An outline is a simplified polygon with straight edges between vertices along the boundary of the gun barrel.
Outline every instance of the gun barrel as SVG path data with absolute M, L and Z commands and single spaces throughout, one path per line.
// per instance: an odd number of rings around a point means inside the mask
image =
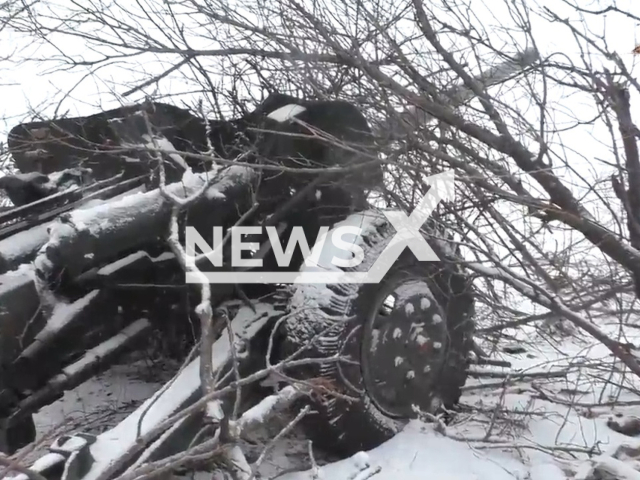
M 537 58 L 537 54 L 534 49 L 530 48 L 520 52 L 513 58 L 496 65 L 490 69 L 476 76 L 474 80 L 486 87 L 490 87 L 502 83 L 533 64 Z M 475 93 L 467 85 L 453 87 L 447 92 L 447 96 L 451 98 L 453 107 L 457 107 L 462 105 L 475 97 Z
M 537 53 L 534 49 L 530 48 L 517 54 L 511 59 L 501 63 L 474 77 L 475 81 L 487 88 L 504 82 L 514 75 L 524 70 L 535 62 L 537 58 Z M 417 128 L 431 121 L 433 117 L 427 112 L 410 105 L 404 111 L 392 116 L 380 130 L 379 135 L 383 138 L 389 134 L 402 135 L 403 130 L 409 127 Z M 458 85 L 443 92 L 443 97 L 453 109 L 460 107 L 475 97 L 473 90 L 466 85 Z

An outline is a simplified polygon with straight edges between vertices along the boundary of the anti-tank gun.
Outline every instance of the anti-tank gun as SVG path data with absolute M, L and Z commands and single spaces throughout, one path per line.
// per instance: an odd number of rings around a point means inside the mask
M 324 239 L 340 227 L 357 225 L 362 233 L 353 240 L 371 261 L 391 243 L 396 231 L 381 212 L 367 206 L 353 187 L 335 189 L 335 177 L 317 180 L 308 188 L 282 175 L 271 175 L 274 186 L 258 197 L 267 169 L 251 169 L 251 163 L 286 165 L 303 147 L 275 137 L 252 139 L 253 157 L 242 156 L 242 165 L 213 164 L 201 153 L 218 146 L 219 157 L 235 160 L 248 145 L 236 143 L 238 131 L 251 127 L 258 117 L 206 124 L 183 110 L 161 104 L 147 104 L 81 118 L 21 125 L 13 130 L 12 151 L 23 176 L 12 177 L 17 207 L 0 214 L 0 398 L 0 417 L 4 419 L 1 447 L 9 453 L 34 439 L 32 414 L 110 364 L 161 324 L 183 325 L 199 294 L 194 285 L 185 285 L 184 271 L 165 241 L 173 210 L 158 187 L 158 154 L 162 149 L 168 191 L 184 199 L 204 188 L 204 193 L 189 208 L 185 224 L 207 233 L 214 224 L 229 229 L 237 224 L 275 227 L 285 246 L 292 227 L 300 224 L 312 240 L 323 225 L 331 228 Z M 442 262 L 418 262 L 410 251 L 401 252 L 378 282 L 360 284 L 339 281 L 283 286 L 274 283 L 250 284 L 239 290 L 236 281 L 212 285 L 212 305 L 229 318 L 237 345 L 243 345 L 243 374 L 264 370 L 268 349 L 274 365 L 304 348 L 302 357 L 325 359 L 344 357 L 344 362 L 309 362 L 286 373 L 296 379 L 318 379 L 357 401 L 349 403 L 340 396 L 321 402 L 316 394 L 303 397 L 318 413 L 304 422 L 316 444 L 346 453 L 374 447 L 392 436 L 417 411 L 434 412 L 455 407 L 464 383 L 473 329 L 473 298 L 466 276 L 457 265 L 455 252 L 437 239 L 424 236 Z M 203 422 L 202 410 L 168 423 L 172 416 L 201 399 L 198 358 L 194 359 L 173 381 L 114 428 L 98 436 L 84 435 L 61 438 L 33 468 L 49 478 L 111 478 L 134 464 L 165 457 L 188 448 Z M 320 241 L 311 252 L 316 264 L 308 265 L 301 251 L 281 273 L 304 275 L 312 273 L 364 274 L 372 262 L 339 268 L 330 261 L 336 245 Z M 312 110 L 309 102 L 275 94 L 256 110 L 258 116 L 280 124 L 271 130 L 299 128 L 291 119 Z M 214 372 L 220 390 L 231 382 L 231 351 L 226 333 L 221 333 L 213 345 Z M 263 267 L 238 269 L 255 273 L 277 270 L 270 236 L 262 235 L 252 258 L 263 258 Z M 353 159 L 336 150 L 308 150 L 307 158 L 313 154 L 340 161 L 370 161 L 370 148 L 359 131 L 354 141 L 367 154 Z M 224 266 L 214 268 L 206 257 L 197 264 L 207 271 L 238 272 L 229 265 L 226 249 Z M 221 417 L 228 398 L 219 398 Z M 138 435 L 148 435 L 147 442 L 137 442 Z M 366 182 L 377 182 L 375 173 Z

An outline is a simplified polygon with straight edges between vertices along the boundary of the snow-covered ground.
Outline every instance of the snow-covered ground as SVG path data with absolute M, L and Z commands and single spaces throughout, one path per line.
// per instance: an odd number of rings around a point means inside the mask
M 109 425 L 116 422 L 132 411 L 134 407 L 154 393 L 161 385 L 160 381 L 154 381 L 139 374 L 145 370 L 145 364 L 139 361 L 132 364 L 116 365 L 106 372 L 89 380 L 73 390 L 66 393 L 62 399 L 44 408 L 34 417 L 40 436 L 53 429 L 60 429 L 71 430 L 80 428 L 94 432 L 102 430 L 105 425 Z
M 528 343 L 518 343 L 525 351 L 515 354 L 498 353 L 494 357 L 512 362 L 512 369 L 493 367 L 473 367 L 485 375 L 468 380 L 462 400 L 463 410 L 448 427 L 414 420 L 396 437 L 375 449 L 341 461 L 332 462 L 320 452 L 314 451 L 319 470 L 311 468 L 307 441 L 300 431 L 294 431 L 277 446 L 263 463 L 260 472 L 263 478 L 277 478 L 281 480 L 361 480 L 372 478 L 379 480 L 552 480 L 596 478 L 639 479 L 640 475 L 635 469 L 640 463 L 640 440 L 614 431 L 606 425 L 614 417 L 619 421 L 640 416 L 640 397 L 634 391 L 636 380 L 613 363 L 609 351 L 588 337 L 574 336 L 556 343 L 539 337 L 532 331 L 522 331 L 519 336 L 530 339 Z M 142 360 L 117 366 L 68 393 L 57 402 L 42 410 L 36 417 L 39 430 L 45 432 L 57 427 L 57 432 L 80 430 L 98 432 L 116 423 L 154 392 L 171 375 Z M 287 419 L 275 418 L 258 431 L 252 432 L 252 444 L 246 456 L 255 457 L 267 440 L 271 439 Z M 609 477 L 590 476 L 590 470 L 597 464 L 617 473 Z M 639 336 L 623 340 L 638 345 Z M 605 326 L 612 336 L 617 326 Z M 522 373 L 534 374 L 528 378 L 515 378 Z M 552 377 L 539 376 L 539 372 L 552 372 Z M 505 388 L 504 383 L 509 371 L 512 376 Z M 631 446 L 622 453 L 619 445 Z

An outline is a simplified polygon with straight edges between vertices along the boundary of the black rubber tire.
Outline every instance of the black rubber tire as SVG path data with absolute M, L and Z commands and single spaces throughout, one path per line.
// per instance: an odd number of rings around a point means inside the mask
M 303 402 L 310 403 L 317 414 L 308 415 L 303 422 L 307 433 L 318 447 L 343 455 L 350 455 L 362 450 L 369 450 L 392 438 L 410 419 L 418 417 L 415 411 L 401 418 L 390 416 L 378 407 L 366 390 L 363 379 L 362 344 L 367 339 L 361 333 L 373 309 L 378 309 L 373 300 L 389 283 L 402 278 L 420 279 L 426 296 L 437 300 L 420 311 L 429 336 L 443 339 L 438 353 L 429 364 L 435 366 L 428 372 L 430 386 L 424 397 L 415 402 L 423 412 L 434 413 L 452 409 L 458 402 L 467 377 L 468 355 L 472 347 L 474 303 L 470 285 L 455 260 L 455 255 L 443 249 L 440 241 L 429 241 L 441 262 L 418 262 L 407 248 L 379 284 L 331 284 L 318 288 L 308 285 L 292 285 L 287 319 L 283 324 L 279 358 L 286 358 L 306 345 L 306 350 L 295 358 L 326 358 L 339 353 L 355 362 L 315 364 L 287 373 L 296 379 L 312 379 L 352 397 L 357 397 L 357 402 L 350 402 L 335 396 L 307 396 Z M 382 216 L 363 231 L 359 244 L 365 253 L 365 258 L 377 258 L 376 253 L 384 249 L 396 232 Z M 362 264 L 343 271 L 367 271 L 369 267 Z M 447 320 L 438 324 L 436 314 Z

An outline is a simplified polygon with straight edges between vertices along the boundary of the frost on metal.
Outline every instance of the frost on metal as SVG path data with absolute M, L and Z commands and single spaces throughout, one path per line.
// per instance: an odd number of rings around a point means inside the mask
M 310 257 L 315 261 L 305 263 L 299 272 L 321 271 L 326 272 L 338 272 L 354 270 L 365 271 L 374 263 L 378 255 L 387 246 L 382 240 L 379 229 L 388 222 L 381 213 L 373 210 L 351 215 L 337 224 L 322 237 L 318 241 L 312 249 Z M 349 286 L 352 291 L 337 292 L 326 284 L 298 284 L 293 287 L 293 292 L 290 305 L 295 318 L 288 322 L 288 335 L 300 338 L 307 338 L 328 329 L 333 325 L 337 327 L 345 320 L 331 315 L 331 311 L 345 311 L 344 305 L 357 293 L 358 284 Z M 351 254 L 338 246 L 332 240 L 331 234 L 339 227 L 356 227 L 360 229 L 362 235 L 342 236 L 343 240 L 362 247 L 368 253 L 359 265 L 354 268 L 346 267 L 340 268 L 333 263 L 334 258 L 349 260 Z M 298 321 L 299 318 L 305 318 L 309 321 Z
M 146 319 L 140 319 L 124 328 L 122 331 L 100 344 L 86 352 L 84 356 L 78 361 L 62 370 L 61 376 L 66 378 L 71 377 L 95 362 L 104 357 L 109 353 L 123 347 L 128 341 L 151 327 L 151 323 Z
M 312 264 L 306 263 L 300 272 L 320 271 L 331 272 L 368 271 L 391 240 L 391 237 L 385 234 L 388 229 L 393 230 L 388 221 L 381 211 L 370 210 L 348 216 L 344 221 L 338 223 L 319 240 L 311 251 L 310 258 L 314 260 Z M 358 284 L 342 284 L 338 286 L 323 284 L 300 284 L 293 287 L 291 306 L 292 312 L 296 312 L 287 323 L 288 334 L 298 339 L 308 339 L 322 332 L 329 332 L 326 336 L 317 340 L 320 345 L 324 341 L 331 342 L 335 332 L 339 331 L 345 319 L 337 317 L 332 312 L 349 310 L 347 306 L 357 294 L 360 288 Z M 341 235 L 344 241 L 361 247 L 366 253 L 361 263 L 353 267 L 339 267 L 334 264 L 334 259 L 350 260 L 352 253 L 342 248 L 333 241 L 331 235 L 339 227 L 357 227 L 361 230 L 361 235 Z M 438 303 L 425 282 L 412 282 L 401 287 L 398 291 L 400 297 L 395 300 L 404 303 L 407 314 L 412 314 L 416 307 L 407 300 L 411 297 L 422 296 L 421 308 Z
M 154 136 L 152 139 L 147 133 L 141 136 L 147 142 L 145 147 L 155 149 L 157 148 L 162 150 L 174 163 L 185 170 L 190 170 L 187 164 L 181 155 L 174 153 L 176 150 L 174 145 L 166 138 L 162 136 Z
M 47 222 L 22 231 L 14 234 L 4 239 L 0 240 L 0 271 L 14 269 L 24 262 L 32 260 L 31 256 L 50 240 L 48 231 L 50 224 Z
M 165 203 L 159 188 L 148 192 L 130 194 L 115 202 L 108 202 L 85 209 L 73 211 L 64 222 L 56 222 L 51 230 L 52 241 L 55 241 L 55 237 L 63 236 L 65 232 L 64 226 L 69 224 L 74 226 L 85 225 L 92 235 L 96 236 L 106 230 L 113 230 L 131 222 L 133 218 L 146 213 L 159 212 L 163 207 Z M 179 198 L 186 198 L 201 189 L 216 173 L 217 169 L 205 173 L 186 176 L 186 181 L 171 184 L 166 187 L 167 192 Z M 243 179 L 250 178 L 250 174 L 245 167 L 230 167 L 215 185 L 223 189 Z
M 245 412 L 239 420 L 239 428 L 242 431 L 252 426 L 263 423 L 273 412 L 281 406 L 288 406 L 296 397 L 303 395 L 296 387 L 289 385 L 281 390 L 276 394 L 271 395 L 265 398 L 256 405 Z
M 421 310 L 423 310 L 424 311 L 429 309 L 431 305 L 431 301 L 429 298 L 425 297 L 423 297 L 420 304 Z
M 44 326 L 35 337 L 32 343 L 25 348 L 20 357 L 27 357 L 31 356 L 44 345 L 45 345 L 76 318 L 77 314 L 89 305 L 92 301 L 96 299 L 99 292 L 98 290 L 94 290 L 73 303 L 57 302 L 53 308 L 52 313 Z
M 68 270 L 72 270 L 76 264 L 83 264 L 77 256 L 93 253 L 99 256 L 104 253 L 100 250 L 101 245 L 106 248 L 117 242 L 122 243 L 121 247 L 133 246 L 137 242 L 136 235 L 151 235 L 162 230 L 170 214 L 170 205 L 164 198 L 159 188 L 145 193 L 134 193 L 115 201 L 108 202 L 81 210 L 76 210 L 60 218 L 50 226 L 48 240 L 39 251 L 34 263 L 37 269 L 43 272 L 49 272 L 55 266 L 59 267 L 63 264 Z M 185 175 L 185 182 L 177 182 L 166 186 L 167 192 L 179 198 L 186 198 L 197 193 L 208 184 L 217 171 L 216 169 L 202 174 Z M 211 188 L 216 188 L 221 194 L 227 189 L 252 177 L 252 171 L 244 167 L 234 166 L 227 169 L 216 179 Z M 76 240 L 82 236 L 92 240 L 81 242 Z
M 225 192 L 238 183 L 249 183 L 255 177 L 255 171 L 249 167 L 239 166 L 233 166 L 228 168 L 217 178 L 215 183 L 208 188 L 205 193 L 206 198 L 210 200 L 217 199 L 225 199 L 226 195 Z M 206 179 L 211 178 L 211 173 L 205 174 Z M 218 172 L 215 168 L 212 172 Z

